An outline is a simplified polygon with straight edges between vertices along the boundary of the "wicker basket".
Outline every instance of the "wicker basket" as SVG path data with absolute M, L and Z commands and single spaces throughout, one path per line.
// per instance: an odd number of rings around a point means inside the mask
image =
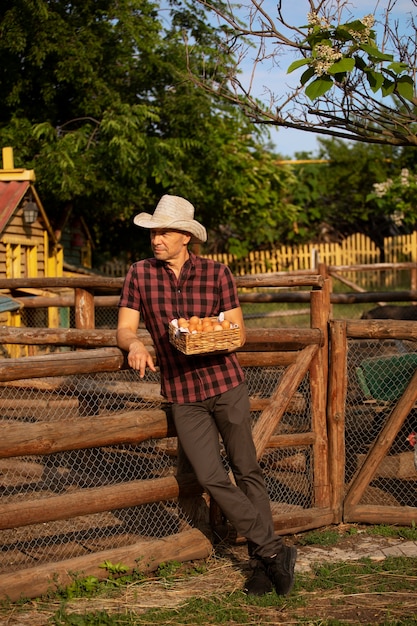
M 241 342 L 240 333 L 240 327 L 232 328 L 233 329 L 194 333 L 182 332 L 171 322 L 169 325 L 169 340 L 177 349 L 187 355 L 205 353 L 220 350 L 224 350 L 239 347 Z M 214 321 L 217 321 L 217 318 L 210 318 Z

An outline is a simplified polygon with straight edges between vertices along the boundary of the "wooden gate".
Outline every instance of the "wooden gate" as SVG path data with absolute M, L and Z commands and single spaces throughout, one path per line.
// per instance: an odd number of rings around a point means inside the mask
M 329 396 L 329 443 L 331 475 L 333 490 L 332 506 L 339 512 L 339 519 L 348 522 L 411 524 L 417 519 L 417 497 L 415 487 L 417 472 L 414 462 L 414 453 L 411 449 L 406 436 L 417 424 L 412 425 L 417 398 L 417 354 L 414 349 L 417 338 L 417 323 L 412 321 L 380 320 L 332 321 L 330 327 L 331 356 Z M 367 441 L 364 449 L 356 450 L 351 441 L 348 451 L 347 446 L 348 436 L 347 411 L 354 401 L 356 408 L 356 433 L 363 418 L 371 421 L 371 435 Z M 378 343 L 378 354 L 370 357 L 366 353 L 349 372 L 349 340 L 358 342 L 367 353 Z M 349 402 L 348 395 L 354 384 L 355 375 L 358 390 Z M 354 464 L 352 475 L 347 475 L 347 466 L 349 461 Z

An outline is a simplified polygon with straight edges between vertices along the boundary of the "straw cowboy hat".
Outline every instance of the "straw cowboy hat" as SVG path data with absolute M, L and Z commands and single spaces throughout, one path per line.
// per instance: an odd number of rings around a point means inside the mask
M 181 197 L 170 195 L 164 195 L 158 203 L 153 214 L 142 212 L 135 216 L 133 221 L 135 225 L 151 229 L 157 229 L 166 228 L 175 230 L 184 231 L 192 235 L 192 241 L 197 242 L 205 242 L 207 239 L 207 234 L 204 226 L 194 219 L 194 206 L 188 201 Z

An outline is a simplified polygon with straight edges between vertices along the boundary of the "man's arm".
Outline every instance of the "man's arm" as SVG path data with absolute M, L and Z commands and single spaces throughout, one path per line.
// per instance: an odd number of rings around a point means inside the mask
M 117 343 L 120 348 L 128 353 L 128 362 L 129 366 L 138 371 L 141 378 L 144 377 L 146 366 L 148 366 L 152 371 L 156 371 L 153 359 L 143 343 L 137 336 L 137 332 L 139 325 L 140 315 L 138 311 L 125 307 L 120 307 L 119 310 L 117 331 L 116 335 Z
M 246 339 L 246 334 L 245 325 L 243 317 L 243 313 L 241 307 L 237 307 L 228 311 L 225 311 L 224 314 L 225 319 L 229 321 L 233 324 L 237 324 L 240 329 L 240 337 L 241 341 L 239 347 L 244 346 Z M 230 350 L 230 352 L 234 351 L 238 348 L 236 347 Z

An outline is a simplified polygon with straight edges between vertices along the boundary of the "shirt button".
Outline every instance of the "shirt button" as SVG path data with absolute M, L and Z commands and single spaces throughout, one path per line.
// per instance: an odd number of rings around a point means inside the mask
M 176 292 L 180 294 L 181 293 L 181 289 L 177 289 L 179 290 Z

